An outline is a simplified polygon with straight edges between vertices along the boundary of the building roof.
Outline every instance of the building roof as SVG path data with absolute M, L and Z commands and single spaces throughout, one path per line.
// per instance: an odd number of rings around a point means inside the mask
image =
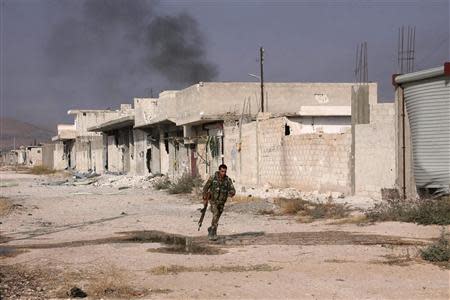
M 145 128 L 154 127 L 160 125 L 175 125 L 176 123 L 175 119 L 171 118 L 156 119 L 156 117 L 154 121 L 150 121 L 142 125 L 135 126 L 133 127 L 137 129 L 141 128 Z
M 86 130 L 93 132 L 105 132 L 109 131 L 126 127 L 134 126 L 134 119 L 135 119 L 134 115 L 127 115 L 129 116 L 125 116 L 114 119 L 100 124 L 95 126 L 90 127 Z
M 424 70 L 422 70 L 410 73 L 399 75 L 395 77 L 395 83 L 400 84 L 427 79 L 443 76 L 450 76 L 450 62 L 446 62 L 443 66 L 438 67 Z
M 77 133 L 75 129 L 62 129 L 64 130 L 59 130 L 57 135 L 53 137 L 52 136 L 52 141 L 56 142 L 57 141 L 73 140 L 74 139 L 77 137 Z
M 68 115 L 75 115 L 81 113 L 106 113 L 110 112 L 112 113 L 116 111 L 108 110 L 98 110 L 80 109 L 73 109 L 68 111 Z

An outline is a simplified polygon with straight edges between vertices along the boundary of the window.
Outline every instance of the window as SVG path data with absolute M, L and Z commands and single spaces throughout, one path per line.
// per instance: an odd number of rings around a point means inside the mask
M 286 124 L 285 125 L 285 136 L 291 135 L 290 134 L 290 126 Z

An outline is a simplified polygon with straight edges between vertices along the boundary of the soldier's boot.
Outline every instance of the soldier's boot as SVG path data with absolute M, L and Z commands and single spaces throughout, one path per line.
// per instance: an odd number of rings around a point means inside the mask
M 209 228 L 208 226 L 208 239 L 211 240 L 212 240 L 212 229 L 214 229 L 210 226 Z
M 211 230 L 211 235 L 209 236 L 209 240 L 214 241 L 216 241 L 218 239 L 217 234 L 217 227 L 212 227 Z

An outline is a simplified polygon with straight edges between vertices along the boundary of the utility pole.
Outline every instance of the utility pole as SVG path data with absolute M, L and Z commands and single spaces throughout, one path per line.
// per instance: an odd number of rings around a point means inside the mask
M 264 50 L 262 46 L 260 48 L 260 77 L 261 95 L 261 112 L 264 112 L 264 65 L 263 67 L 264 59 Z

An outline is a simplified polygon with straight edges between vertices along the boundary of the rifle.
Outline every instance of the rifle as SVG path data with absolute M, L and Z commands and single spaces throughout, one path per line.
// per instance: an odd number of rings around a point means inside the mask
M 202 225 L 203 219 L 204 219 L 208 204 L 208 201 L 211 197 L 211 193 L 209 192 L 203 197 L 204 203 L 204 207 L 200 210 L 201 214 L 201 216 L 198 222 L 199 228 L 198 226 L 198 231 L 199 231 Z

